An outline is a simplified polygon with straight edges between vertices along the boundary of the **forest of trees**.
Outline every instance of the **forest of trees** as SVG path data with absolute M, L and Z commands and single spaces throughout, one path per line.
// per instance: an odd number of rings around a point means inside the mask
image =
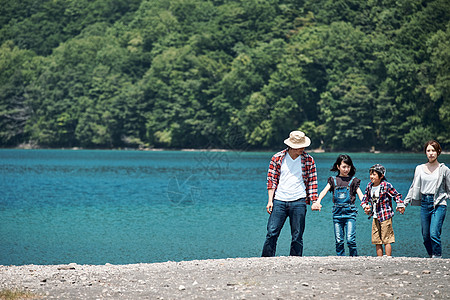
M 371 149 L 386 151 L 419 151 L 426 140 L 433 138 L 449 149 L 450 142 L 450 0 L 0 0 L 0 147 L 15 147 L 22 145 L 50 148 L 219 148 L 257 150 L 279 148 L 291 130 L 302 129 L 312 138 L 312 147 L 328 150 L 367 151 Z

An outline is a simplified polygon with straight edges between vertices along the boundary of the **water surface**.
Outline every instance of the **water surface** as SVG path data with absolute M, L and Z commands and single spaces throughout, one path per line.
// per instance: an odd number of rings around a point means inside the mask
M 0 150 L 0 265 L 77 263 L 82 264 L 118 264 L 218 258 L 260 256 L 265 236 L 268 214 L 264 211 L 267 203 L 266 178 L 267 169 L 272 152 L 210 152 L 162 151 L 158 152 L 65 150 Z M 361 179 L 363 192 L 369 180 L 368 168 L 375 163 L 382 163 L 387 169 L 387 179 L 405 196 L 413 176 L 415 166 L 424 162 L 424 154 L 382 154 L 350 153 L 357 169 L 357 177 Z M 321 212 L 308 211 L 304 243 L 304 256 L 322 256 L 335 255 L 330 195 L 322 201 L 324 206 Z M 394 229 L 397 241 L 393 246 L 393 255 L 426 257 L 420 233 L 420 208 L 408 207 L 405 215 L 395 214 Z M 357 221 L 357 242 L 360 255 L 375 255 L 375 248 L 371 243 L 371 223 L 361 209 Z M 314 153 L 318 169 L 319 191 L 326 185 L 327 178 L 334 174 L 329 171 L 338 153 Z M 277 255 L 288 255 L 290 239 L 289 227 L 287 223 L 279 240 Z M 444 257 L 450 257 L 450 234 L 447 220 L 442 233 Z M 440 155 L 440 162 L 450 162 L 450 155 Z

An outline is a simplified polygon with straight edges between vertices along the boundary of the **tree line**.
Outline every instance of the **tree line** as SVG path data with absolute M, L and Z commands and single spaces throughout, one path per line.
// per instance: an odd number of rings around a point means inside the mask
M 418 151 L 427 139 L 436 139 L 444 146 L 450 146 L 450 2 L 444 0 L 145 0 L 0 0 L 0 147 L 15 147 L 22 144 L 40 147 L 120 148 L 125 147 L 263 149 L 279 148 L 291 130 L 302 129 L 312 138 L 312 147 L 328 150 L 367 151 L 371 149 L 390 151 Z

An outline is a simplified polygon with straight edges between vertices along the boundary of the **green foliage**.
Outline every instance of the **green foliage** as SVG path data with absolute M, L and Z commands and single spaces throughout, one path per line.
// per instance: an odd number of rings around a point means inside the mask
M 0 48 L 0 144 L 6 146 L 13 146 L 19 144 L 27 138 L 24 129 L 32 113 L 30 108 L 27 104 L 26 99 L 26 86 L 31 83 L 34 77 L 35 56 L 34 53 L 28 50 L 21 50 L 10 41 L 3 44 Z
M 358 74 L 349 74 L 337 85 L 332 88 L 330 92 L 323 93 L 322 98 L 319 104 L 323 113 L 326 117 L 324 121 L 325 132 L 323 137 L 325 145 L 332 145 L 334 149 L 346 150 L 344 149 L 354 150 L 363 148 L 367 149 L 374 144 L 373 131 L 373 103 L 374 99 L 373 94 L 368 87 L 366 78 Z
M 75 147 L 98 148 L 139 147 L 260 149 L 279 148 L 291 130 L 302 129 L 312 138 L 312 147 L 330 150 L 367 151 L 373 148 L 390 151 L 419 150 L 425 138 L 437 138 L 444 147 L 450 146 L 450 3 L 445 0 L 230 0 L 218 1 L 196 0 L 63 0 L 25 1 L 0 0 L 0 146 L 7 147 L 28 143 L 44 147 Z
M 432 101 L 433 105 L 437 105 L 439 119 L 435 121 L 435 129 L 438 133 L 438 139 L 443 142 L 448 143 L 450 142 L 450 73 L 450 54 L 448 50 L 450 47 L 450 23 L 445 30 L 440 30 L 428 40 L 428 45 L 427 52 L 430 56 L 430 60 L 427 69 L 431 76 L 425 91 Z M 436 113 L 435 115 L 429 117 L 436 117 Z
M 403 138 L 403 143 L 406 148 L 411 149 L 415 151 L 420 151 L 423 149 L 423 145 L 428 141 L 436 138 L 433 136 L 433 132 L 432 132 L 429 127 L 425 128 L 421 126 L 417 126 L 417 127 L 411 129 L 409 133 L 406 134 Z

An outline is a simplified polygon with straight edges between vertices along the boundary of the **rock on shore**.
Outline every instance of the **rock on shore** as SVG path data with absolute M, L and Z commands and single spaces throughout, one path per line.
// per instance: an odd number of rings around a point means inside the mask
M 450 259 L 436 259 L 392 257 L 275 257 L 273 258 L 241 258 L 125 265 L 80 265 L 76 264 L 62 265 L 46 265 L 0 266 L 0 290 L 16 290 L 26 291 L 45 299 L 230 299 L 378 299 L 382 298 L 403 299 L 428 299 L 432 298 L 441 299 L 450 297 Z

